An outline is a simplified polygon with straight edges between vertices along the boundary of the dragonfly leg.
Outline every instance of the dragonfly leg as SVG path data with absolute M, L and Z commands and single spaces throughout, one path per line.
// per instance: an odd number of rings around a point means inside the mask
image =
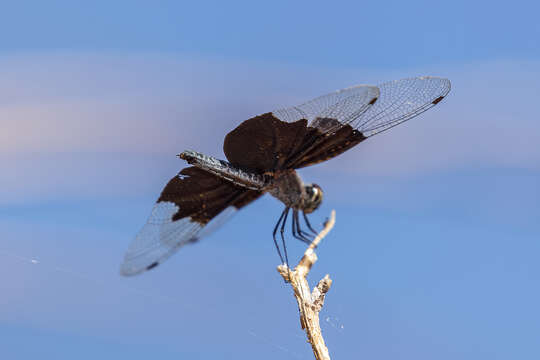
M 312 227 L 305 212 L 302 212 L 304 219 L 310 231 L 315 235 L 319 234 L 312 228 Z
M 276 234 L 280 224 L 281 224 L 286 212 L 287 209 L 288 211 L 288 208 L 286 208 L 281 214 L 281 215 L 278 220 L 273 231 L 273 240 L 279 256 L 282 264 L 284 263 L 284 260 L 279 246 L 276 238 Z
M 293 216 L 292 229 L 293 237 L 307 244 L 311 244 L 311 239 L 310 239 L 304 235 L 307 235 L 301 230 L 299 225 L 298 210 L 293 210 Z
M 312 240 L 313 242 L 314 236 L 314 235 L 307 232 L 301 229 L 301 225 L 298 213 L 297 211 L 296 218 L 297 228 L 297 232 L 305 238 L 309 240 L 311 244 Z
M 282 223 L 281 226 L 280 233 L 285 256 L 285 262 L 287 266 L 288 268 L 289 266 L 288 257 L 286 245 L 284 236 L 284 232 L 285 226 L 288 216 L 290 208 L 288 207 L 286 207 L 283 213 L 284 214 L 284 218 Z

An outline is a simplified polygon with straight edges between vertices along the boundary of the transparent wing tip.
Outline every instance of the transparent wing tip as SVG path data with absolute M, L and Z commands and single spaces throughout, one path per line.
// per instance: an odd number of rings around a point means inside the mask
M 145 267 L 137 267 L 128 261 L 125 261 L 121 264 L 120 269 L 120 275 L 128 277 L 131 276 L 137 275 L 158 265 L 157 261 L 154 266 L 150 267 L 151 266 Z

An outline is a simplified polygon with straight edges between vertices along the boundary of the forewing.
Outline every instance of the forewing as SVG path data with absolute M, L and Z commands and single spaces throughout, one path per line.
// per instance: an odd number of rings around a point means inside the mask
M 358 117 L 348 122 L 353 128 L 361 132 L 365 137 L 369 137 L 379 133 L 408 120 L 418 115 L 439 103 L 449 92 L 451 88 L 450 80 L 436 77 L 418 77 L 392 81 L 378 85 L 380 92 L 379 97 L 373 106 L 368 109 Z
M 147 222 L 130 245 L 125 255 L 121 270 L 121 275 L 134 275 L 153 268 L 167 259 L 185 244 L 192 243 L 207 235 L 224 223 L 239 209 L 259 197 L 261 193 L 256 191 L 244 189 L 214 175 L 193 167 L 185 168 L 167 184 L 155 205 Z

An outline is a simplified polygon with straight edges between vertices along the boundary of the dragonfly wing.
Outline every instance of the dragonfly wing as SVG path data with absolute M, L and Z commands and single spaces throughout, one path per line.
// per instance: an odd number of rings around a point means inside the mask
M 184 169 L 176 176 L 169 181 L 155 205 L 147 222 L 130 245 L 125 255 L 120 271 L 122 275 L 135 275 L 155 267 L 163 262 L 184 245 L 195 242 L 207 235 L 227 221 L 236 211 L 261 196 L 260 192 L 239 187 L 214 175 L 194 167 L 189 167 Z

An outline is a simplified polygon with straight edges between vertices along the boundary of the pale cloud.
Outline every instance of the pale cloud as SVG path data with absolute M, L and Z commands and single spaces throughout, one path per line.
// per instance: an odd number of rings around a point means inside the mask
M 160 190 L 172 176 L 178 172 L 183 163 L 172 155 L 168 156 L 136 153 L 115 153 L 103 152 L 89 153 L 85 152 L 77 153 L 49 153 L 19 154 L 0 157 L 3 168 L 9 170 L 3 172 L 0 178 L 0 204 L 29 203 L 43 201 L 52 201 L 67 198 L 91 199 L 105 196 L 119 198 L 127 197 L 136 194 L 152 194 L 157 198 Z
M 0 134 L 0 156 L 5 170 L 0 178 L 3 202 L 31 201 L 57 196 L 97 196 L 111 193 L 128 195 L 147 190 L 164 181 L 183 165 L 173 156 L 185 149 L 194 149 L 220 156 L 223 136 L 242 120 L 284 105 L 292 105 L 329 91 L 357 83 L 385 81 L 394 78 L 424 74 L 446 76 L 452 80 L 453 90 L 445 101 L 413 121 L 370 139 L 332 162 L 318 167 L 316 171 L 329 172 L 336 171 L 375 176 L 396 176 L 474 167 L 512 167 L 538 169 L 540 165 L 540 126 L 537 121 L 536 98 L 540 90 L 539 63 L 503 62 L 462 66 L 450 65 L 445 69 L 407 69 L 386 73 L 370 69 L 340 70 L 325 68 L 303 68 L 276 64 L 190 59 L 176 55 L 33 54 L 8 57 L 0 61 L 0 116 L 2 127 Z
M 268 106 L 274 107 L 290 97 L 296 102 L 300 87 L 294 84 L 295 78 L 303 78 L 296 82 L 303 85 L 311 70 L 305 70 L 298 75 L 294 75 L 295 69 L 276 65 L 269 67 L 262 64 L 241 64 L 221 62 L 210 62 L 198 59 L 186 60 L 180 57 L 152 55 L 33 55 L 13 57 L 0 61 L 0 116 L 4 130 L 0 134 L 0 152 L 65 151 L 105 151 L 168 152 L 182 149 L 178 144 L 196 144 L 208 137 L 207 143 L 212 144 L 223 139 L 224 133 L 240 121 L 260 112 L 265 112 Z

